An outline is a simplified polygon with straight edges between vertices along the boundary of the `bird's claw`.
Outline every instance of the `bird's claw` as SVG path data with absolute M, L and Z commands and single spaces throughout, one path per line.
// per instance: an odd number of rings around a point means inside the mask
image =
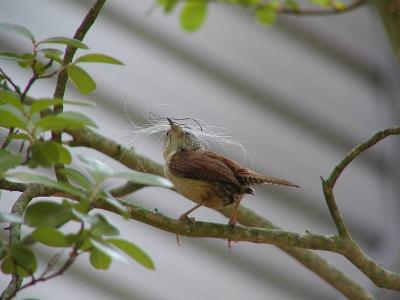
M 228 225 L 232 227 L 233 228 L 235 228 L 237 224 L 236 220 L 232 219 L 234 220 L 230 219 L 232 220 L 229 220 Z
M 194 217 L 189 217 L 191 218 L 187 217 L 189 216 L 183 215 L 179 217 L 179 221 L 189 224 L 195 224 L 195 222 L 196 222 Z

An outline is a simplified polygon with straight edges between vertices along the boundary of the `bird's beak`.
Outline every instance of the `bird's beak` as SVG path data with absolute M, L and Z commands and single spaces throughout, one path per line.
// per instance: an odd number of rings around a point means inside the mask
M 177 130 L 178 128 L 178 126 L 173 122 L 171 118 L 167 118 L 168 121 L 172 130 Z

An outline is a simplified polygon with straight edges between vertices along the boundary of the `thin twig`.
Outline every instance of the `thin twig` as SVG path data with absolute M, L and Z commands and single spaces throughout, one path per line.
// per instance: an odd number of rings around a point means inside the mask
M 5 73 L 1 67 L 0 68 L 0 72 L 1 74 L 6 80 L 7 81 L 12 85 L 15 91 L 18 95 L 21 95 L 21 91 L 18 85 L 16 85 L 10 77 Z
M 367 3 L 367 1 L 365 0 L 356 0 L 351 3 L 343 8 L 339 9 L 334 7 L 330 8 L 312 8 L 308 9 L 302 8 L 297 9 L 285 7 L 283 7 L 277 10 L 276 11 L 277 14 L 285 15 L 308 16 L 318 16 L 331 15 L 340 14 L 344 13 L 349 12 Z
M 337 8 L 333 6 L 326 8 L 312 8 L 290 7 L 284 4 L 280 4 L 281 6 L 275 9 L 275 13 L 282 15 L 308 16 L 319 16 L 334 15 L 349 12 L 367 3 L 367 0 L 354 0 L 349 4 L 341 8 Z M 255 9 L 262 8 L 269 4 L 272 1 L 262 1 L 254 5 L 250 0 L 249 4 L 241 4 L 242 6 L 246 6 L 251 9 Z M 208 2 L 215 2 L 232 5 L 237 5 L 237 2 L 232 1 L 228 0 L 208 0 Z M 192 0 L 182 0 L 185 1 L 194 1 Z
M 35 184 L 27 185 L 25 189 L 14 204 L 11 210 L 11 213 L 22 217 L 29 202 L 35 197 L 40 194 L 42 190 Z M 8 285 L 3 292 L 0 297 L 1 299 L 6 300 L 11 299 L 19 289 L 22 283 L 22 278 L 16 274 L 12 274 L 12 278 Z M 20 242 L 21 234 L 21 224 L 10 223 L 9 232 L 9 244 L 12 245 L 18 244 Z
M 344 239 L 341 237 L 336 237 L 343 248 L 337 252 L 345 256 L 375 283 L 379 286 L 383 286 L 391 289 L 400 290 L 400 274 L 386 270 L 369 259 L 355 243 L 350 238 Z M 120 158 L 121 153 L 124 149 L 119 144 L 88 129 L 72 131 L 67 132 L 72 135 L 74 139 L 71 146 L 83 146 L 95 149 L 117 160 Z M 359 154 L 372 146 L 387 136 L 396 134 L 400 134 L 400 127 L 395 127 L 384 130 L 378 133 L 366 142 L 357 147 L 352 151 L 345 158 L 334 170 L 332 174 L 327 180 L 328 184 L 332 180 L 336 181 L 338 174 L 337 172 L 341 173 L 346 166 Z M 140 156 L 131 150 L 125 150 L 123 159 L 120 162 L 131 168 L 138 170 L 144 166 L 138 162 L 143 162 L 146 167 L 146 171 L 154 174 L 163 175 L 163 167 L 144 157 Z M 153 220 L 156 215 L 149 216 L 149 222 Z M 150 225 L 161 228 L 160 223 Z M 228 237 L 224 237 L 235 241 L 235 237 Z M 142 216 L 139 212 L 138 218 L 141 221 Z M 187 234 L 179 232 L 173 232 L 183 235 Z M 291 246 L 289 243 L 281 246 Z M 352 154 L 355 150 L 356 155 Z M 221 233 L 221 237 L 225 234 Z
M 82 41 L 85 36 L 97 18 L 102 8 L 105 3 L 105 0 L 97 0 L 90 10 L 88 12 L 79 26 L 74 35 L 74 38 Z M 64 67 L 58 74 L 56 86 L 53 96 L 53 98 L 63 99 L 68 78 L 67 71 Z M 63 65 L 65 66 L 72 62 L 73 57 L 77 50 L 75 47 L 67 46 L 63 59 Z M 67 182 L 67 177 L 60 173 L 59 170 L 63 168 L 63 164 L 56 164 L 54 168 L 56 176 L 59 181 Z M 52 140 L 61 143 L 61 132 L 51 131 Z M 63 104 L 59 104 L 54 106 L 54 113 L 58 114 L 63 111 Z

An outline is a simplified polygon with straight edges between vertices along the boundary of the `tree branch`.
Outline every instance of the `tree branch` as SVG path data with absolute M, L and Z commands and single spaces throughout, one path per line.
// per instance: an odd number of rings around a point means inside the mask
M 400 290 L 400 274 L 386 270 L 373 261 L 365 254 L 351 237 L 346 229 L 340 229 L 344 224 L 343 219 L 337 206 L 332 191 L 335 183 L 342 172 L 356 157 L 386 137 L 400 134 L 400 127 L 393 127 L 379 132 L 365 142 L 361 144 L 348 153 L 340 163 L 336 166 L 327 180 L 323 182 L 324 189 L 328 206 L 338 228 L 339 236 L 329 236 L 313 234 L 302 234 L 281 230 L 270 222 L 258 216 L 242 206 L 238 213 L 238 221 L 242 224 L 250 227 L 241 227 L 233 228 L 226 225 L 203 222 L 197 222 L 193 224 L 184 223 L 145 209 L 131 203 L 121 201 L 129 210 L 131 218 L 172 233 L 192 237 L 209 237 L 227 239 L 234 241 L 241 241 L 270 244 L 276 245 L 316 273 L 329 283 L 351 299 L 372 299 L 372 296 L 338 270 L 311 251 L 297 248 L 305 248 L 335 252 L 344 256 L 357 267 L 378 286 L 396 290 Z M 67 132 L 74 138 L 72 146 L 84 146 L 96 149 L 126 165 L 131 168 L 162 175 L 162 167 L 148 159 L 137 154 L 132 150 L 125 149 L 115 142 L 88 129 Z M 4 180 L 0 184 L 2 188 L 22 189 L 21 185 Z M 103 202 L 97 202 L 97 207 L 118 213 L 115 208 Z M 116 193 L 124 194 L 137 188 L 133 184 L 123 189 L 116 189 Z M 229 217 L 231 207 L 218 210 L 225 215 Z M 42 193 L 48 195 L 58 193 L 42 187 Z
M 86 15 L 82 22 L 74 34 L 74 38 L 82 41 L 88 31 L 95 21 L 99 14 L 102 8 L 105 3 L 105 0 L 97 0 L 95 3 Z M 53 95 L 53 98 L 63 99 L 68 78 L 66 67 L 62 69 L 58 74 L 57 79 L 56 88 Z M 63 65 L 67 65 L 72 62 L 73 57 L 77 50 L 75 47 L 67 46 L 63 59 Z M 58 180 L 66 182 L 67 178 L 62 174 L 57 171 L 63 168 L 63 164 L 56 164 L 54 170 L 55 168 L 55 173 Z M 52 131 L 52 140 L 54 141 L 61 142 L 61 132 Z M 59 104 L 54 106 L 54 113 L 61 113 L 63 110 L 63 104 Z
M 339 236 L 346 240 L 347 240 L 348 248 L 343 255 L 345 256 L 378 286 L 393 289 L 400 290 L 400 274 L 386 270 L 368 257 L 360 248 L 351 236 L 346 226 L 341 213 L 336 203 L 335 198 L 333 193 L 333 189 L 338 179 L 348 165 L 361 154 L 387 137 L 394 135 L 400 135 L 400 127 L 392 127 L 378 132 L 366 141 L 351 150 L 334 168 L 327 180 L 325 180 L 321 177 L 325 199 L 332 217 L 335 223 L 339 233 Z
M 279 7 L 274 11 L 278 14 L 283 15 L 309 16 L 320 16 L 340 14 L 344 13 L 349 12 L 367 3 L 367 0 L 354 0 L 349 3 L 351 4 L 346 5 L 342 8 L 331 7 L 325 8 L 304 8 L 298 7 L 298 8 L 281 3 Z M 250 2 L 247 4 L 242 4 L 243 6 L 247 6 L 252 9 L 261 8 L 270 3 L 270 1 L 265 1 L 255 5 Z M 208 2 L 215 2 L 233 5 L 238 5 L 234 2 L 229 0 L 208 0 Z
M 330 8 L 312 9 L 300 9 L 302 8 L 297 9 L 285 7 L 281 8 L 276 11 L 277 14 L 287 15 L 306 16 L 319 16 L 339 14 L 349 12 L 367 3 L 367 1 L 365 0 L 354 0 L 356 1 L 352 1 L 349 5 L 347 5 L 343 8 L 339 9 L 334 7 Z
M 37 184 L 27 184 L 24 190 L 12 207 L 11 213 L 22 217 L 29 202 L 35 197 L 39 195 L 46 189 L 42 186 Z M 22 278 L 16 274 L 12 274 L 12 278 L 10 282 L 1 295 L 0 298 L 6 300 L 11 299 L 19 289 L 22 283 Z M 9 244 L 12 245 L 20 243 L 21 233 L 21 224 L 10 223 L 9 232 Z M 21 184 L 8 183 L 4 180 L 1 180 L 1 183 L 8 184 L 5 186 L 12 188 L 18 186 L 19 188 Z
M 74 138 L 70 146 L 82 146 L 95 149 L 131 168 L 139 171 L 143 171 L 163 176 L 163 167 L 160 165 L 136 153 L 132 150 L 125 149 L 120 145 L 114 141 L 88 129 L 67 132 Z M 352 299 L 374 299 L 364 289 L 335 267 L 312 251 L 303 249 L 282 246 L 280 248 L 319 276 L 342 293 Z M 279 229 L 269 221 L 259 216 L 245 207 L 241 206 L 238 211 L 237 219 L 239 223 L 247 226 L 256 227 L 274 228 Z M 220 210 L 225 216 L 229 216 L 230 210 Z M 124 189 L 125 194 L 130 193 L 128 189 Z
M 400 0 L 371 0 L 372 3 L 376 8 L 381 18 L 387 34 L 390 40 L 395 54 L 400 63 L 400 36 L 399 32 L 400 24 Z

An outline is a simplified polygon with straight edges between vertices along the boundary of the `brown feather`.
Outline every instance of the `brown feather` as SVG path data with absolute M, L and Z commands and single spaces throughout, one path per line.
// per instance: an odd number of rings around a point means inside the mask
M 220 182 L 232 184 L 240 187 L 240 183 L 237 179 L 232 171 L 225 163 L 211 152 L 207 151 L 182 151 L 174 154 L 169 161 L 168 166 L 170 172 L 174 175 L 192 179 L 196 179 L 208 182 Z
M 220 182 L 229 183 L 237 186 L 263 184 L 270 184 L 287 186 L 300 187 L 286 180 L 275 177 L 262 175 L 242 166 L 237 162 L 211 151 L 200 151 L 184 151 L 175 153 L 170 160 L 168 166 L 171 173 L 175 175 L 187 178 L 196 179 L 208 182 Z

